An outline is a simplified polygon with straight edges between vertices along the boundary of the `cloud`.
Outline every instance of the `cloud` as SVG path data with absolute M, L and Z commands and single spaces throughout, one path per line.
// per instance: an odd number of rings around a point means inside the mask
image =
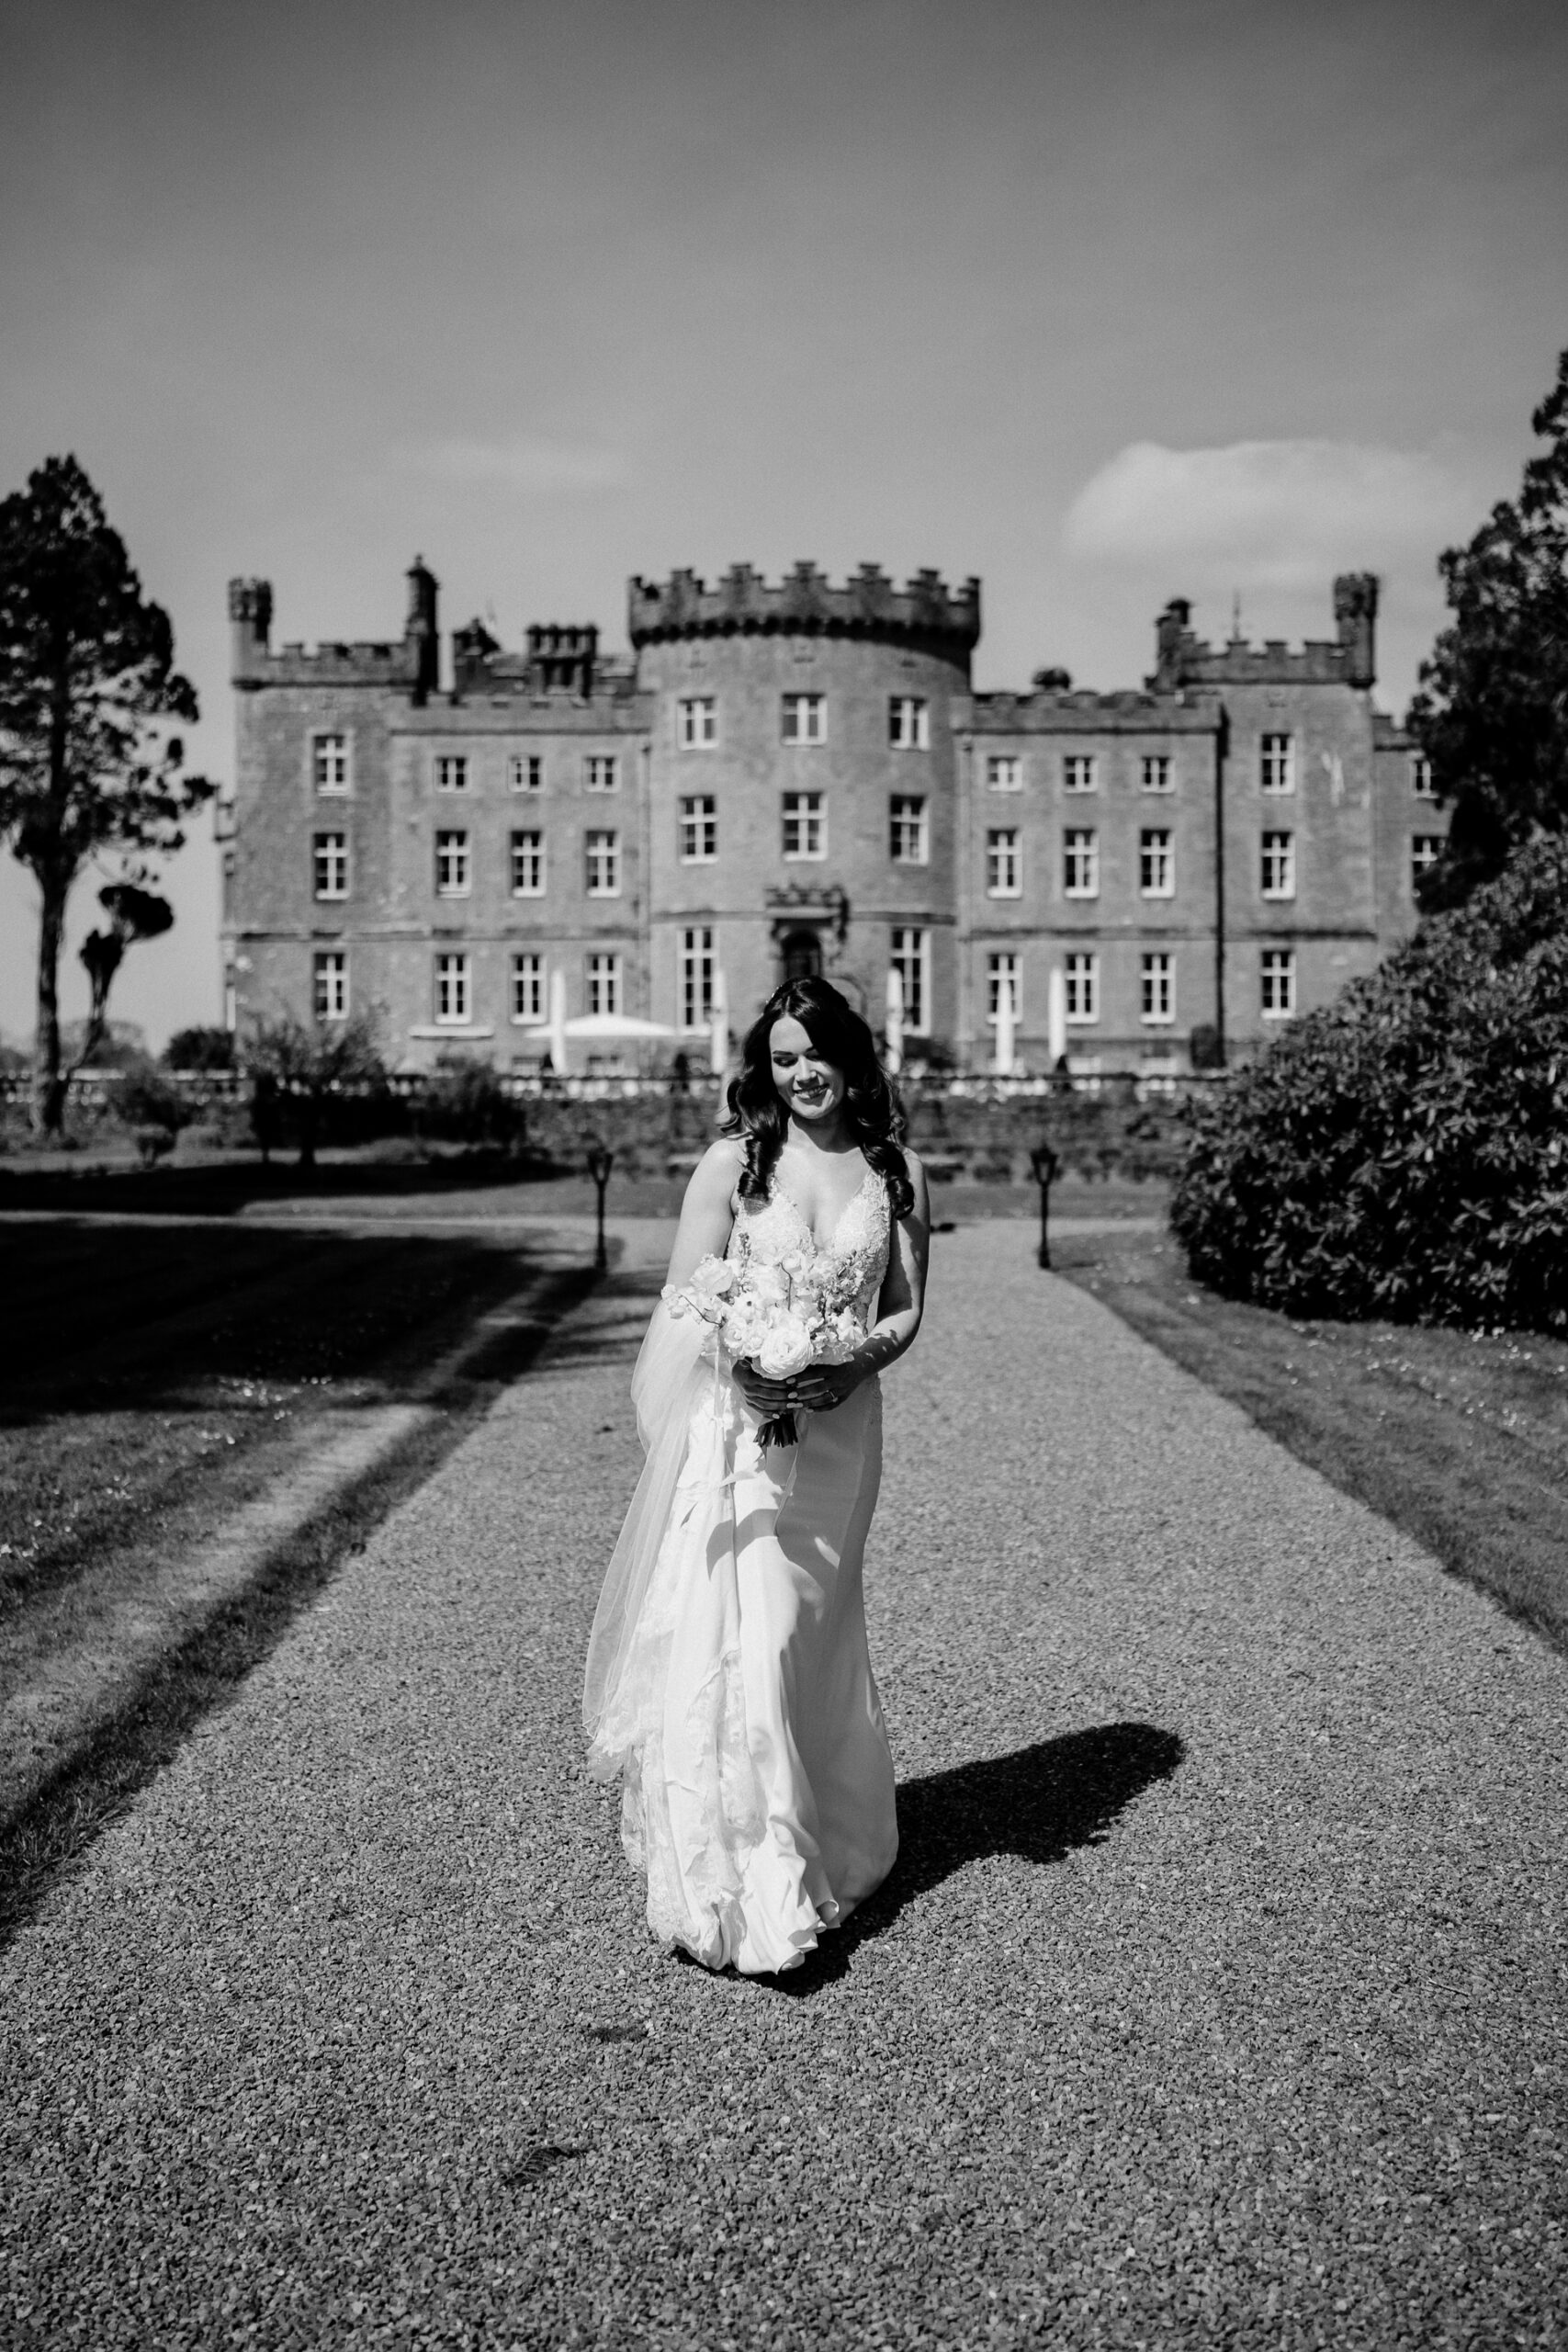
M 1064 542 L 1069 554 L 1114 564 L 1179 563 L 1191 586 L 1318 588 L 1334 570 L 1399 567 L 1415 557 L 1429 564 L 1441 546 L 1471 533 L 1482 516 L 1474 492 L 1432 454 L 1331 440 L 1246 441 L 1221 447 L 1177 450 L 1148 441 L 1122 448 L 1078 492 L 1065 519 Z
M 625 458 L 612 450 L 522 436 L 498 444 L 461 438 L 446 439 L 405 454 L 406 469 L 449 484 L 504 489 L 523 496 L 544 496 L 601 490 L 615 486 L 626 478 Z

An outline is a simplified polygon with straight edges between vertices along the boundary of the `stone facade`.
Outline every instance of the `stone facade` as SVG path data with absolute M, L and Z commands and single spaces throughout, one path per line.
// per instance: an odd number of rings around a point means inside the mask
M 545 1050 L 552 981 L 564 976 L 568 1013 L 609 1012 L 664 1023 L 699 1052 L 720 984 L 738 1032 L 786 970 L 824 969 L 880 1024 L 890 963 L 905 979 L 908 1056 L 990 1063 L 1000 990 L 1010 991 L 1019 1058 L 1038 1070 L 1064 1043 L 1072 1067 L 1181 1069 L 1216 1045 L 1242 1052 L 1373 964 L 1414 925 L 1413 866 L 1444 831 L 1405 736 L 1372 706 L 1376 582 L 1356 574 L 1335 582 L 1336 638 L 1300 648 L 1201 642 L 1177 602 L 1157 621 L 1156 668 L 1141 690 L 1095 695 L 1046 671 L 1025 694 L 974 694 L 969 667 L 981 626 L 977 582 L 952 591 L 931 571 L 898 589 L 873 565 L 837 587 L 807 563 L 775 585 L 739 565 L 712 587 L 687 573 L 629 586 L 630 663 L 602 659 L 593 627 L 536 627 L 511 655 L 477 622 L 453 636 L 449 687 L 441 687 L 436 582 L 416 560 L 400 641 L 272 648 L 269 585 L 231 584 L 238 753 L 225 870 L 231 1020 L 290 1009 L 325 1020 L 373 1010 L 393 1062 L 419 1069 L 455 1046 L 525 1069 Z

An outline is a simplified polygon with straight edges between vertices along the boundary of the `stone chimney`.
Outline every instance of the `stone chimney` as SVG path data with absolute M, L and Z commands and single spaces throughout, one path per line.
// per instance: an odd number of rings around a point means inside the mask
M 235 578 L 229 581 L 228 607 L 231 623 L 231 678 L 234 684 L 247 684 L 256 681 L 268 653 L 274 594 L 269 582 L 258 579 Z
M 1181 685 L 1183 642 L 1188 634 L 1191 610 L 1190 603 L 1187 599 L 1176 598 L 1169 601 L 1156 620 L 1156 668 L 1153 684 L 1160 691 L 1174 691 Z
M 1375 625 L 1379 595 L 1379 579 L 1370 572 L 1338 575 L 1334 582 L 1334 611 L 1338 641 L 1346 656 L 1347 682 L 1356 687 L 1370 688 L 1375 681 Z
M 439 644 L 437 622 L 438 582 L 417 556 L 408 571 L 409 599 L 405 640 L 414 655 L 413 701 L 423 705 L 437 688 L 439 673 Z

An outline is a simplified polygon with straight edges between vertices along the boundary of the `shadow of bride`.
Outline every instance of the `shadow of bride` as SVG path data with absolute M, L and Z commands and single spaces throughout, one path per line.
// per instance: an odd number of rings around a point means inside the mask
M 777 1991 L 802 1997 L 847 1973 L 858 1945 L 887 1931 L 908 1903 L 940 1884 L 969 1861 L 992 1854 L 1013 1854 L 1040 1866 L 1059 1861 L 1072 1849 L 1104 1842 L 1121 1813 L 1144 1789 L 1176 1773 L 1185 1755 L 1182 1741 L 1172 1732 L 1136 1722 L 1105 1724 L 1055 1737 L 996 1758 L 974 1762 L 901 1784 L 897 1792 L 900 1843 L 897 1862 L 882 1888 L 795 1970 L 767 1980 Z

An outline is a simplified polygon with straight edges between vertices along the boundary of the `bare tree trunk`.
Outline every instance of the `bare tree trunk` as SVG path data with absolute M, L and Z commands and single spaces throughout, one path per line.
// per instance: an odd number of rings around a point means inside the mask
M 62 1074 L 58 989 L 59 967 L 70 890 L 76 865 L 64 853 L 62 828 L 68 796 L 67 752 L 71 700 L 68 645 L 56 630 L 52 643 L 49 767 L 48 817 L 28 859 L 39 885 L 41 902 L 39 933 L 32 1115 L 35 1129 L 51 1136 L 61 1134 L 69 1088 L 69 1076 Z
M 58 994 L 58 969 L 63 937 L 68 889 L 54 874 L 39 874 L 42 901 L 39 926 L 32 1114 L 34 1130 L 56 1136 L 62 1126 L 69 1080 L 62 1072 Z
M 91 933 L 81 949 L 81 959 L 90 981 L 90 1006 L 80 1046 L 63 1078 L 66 1093 L 75 1074 L 90 1061 L 107 1034 L 107 999 L 113 980 L 122 961 L 125 950 L 123 939 L 114 931 Z

